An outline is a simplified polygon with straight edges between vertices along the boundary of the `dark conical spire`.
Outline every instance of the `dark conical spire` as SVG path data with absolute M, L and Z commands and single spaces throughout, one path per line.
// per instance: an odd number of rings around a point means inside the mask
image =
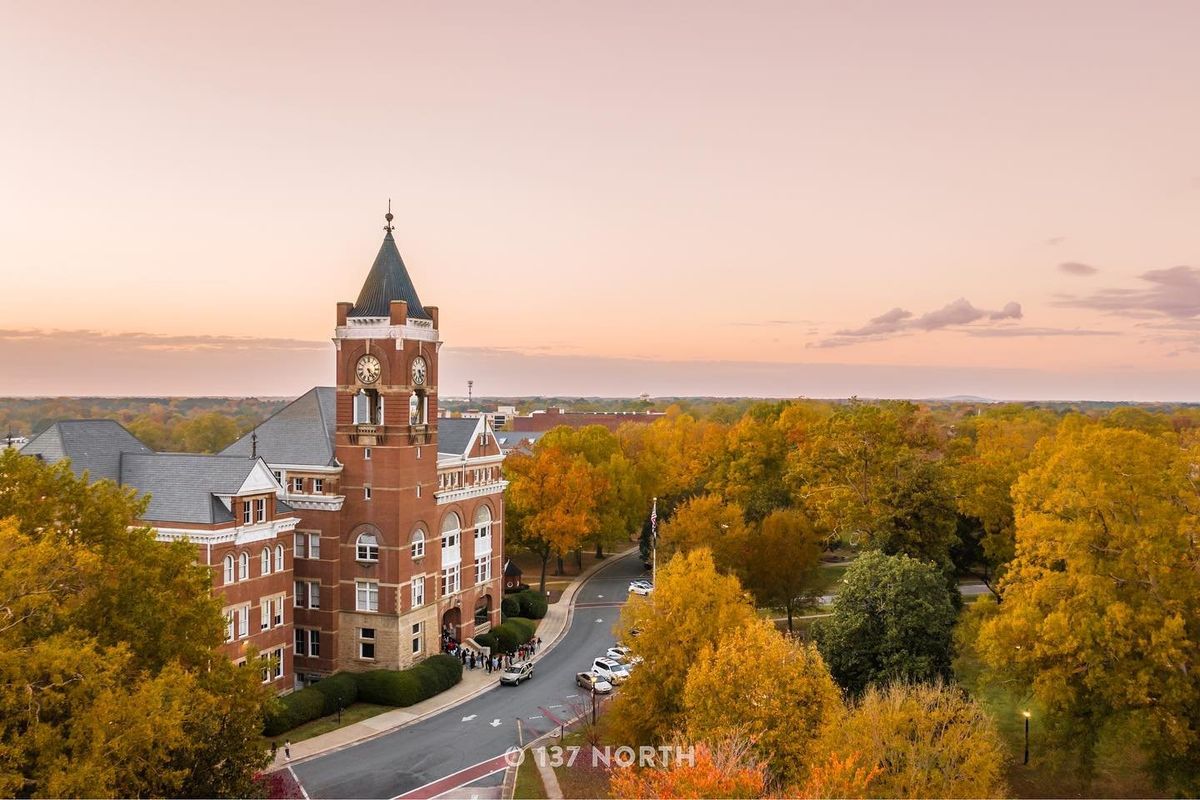
M 408 317 L 430 319 L 423 307 L 393 238 L 392 216 L 389 199 L 388 211 L 386 215 L 385 236 L 379 252 L 349 315 L 353 317 L 389 317 L 390 303 L 395 300 L 407 301 Z

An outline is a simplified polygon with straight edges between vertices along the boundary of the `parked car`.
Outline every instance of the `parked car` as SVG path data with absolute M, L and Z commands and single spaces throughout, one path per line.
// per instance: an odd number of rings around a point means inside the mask
M 643 657 L 634 655 L 630 648 L 622 645 L 617 645 L 609 648 L 606 652 L 606 657 L 625 665 L 631 666 L 635 666 L 643 662 Z
M 653 590 L 653 586 L 650 582 L 642 580 L 635 580 L 629 584 L 628 592 L 634 594 L 644 596 L 651 594 Z
M 593 691 L 598 694 L 604 694 L 611 693 L 613 689 L 612 684 L 594 672 L 582 672 L 576 674 L 576 685 L 588 691 Z
M 518 685 L 523 681 L 533 677 L 533 663 L 525 661 L 513 664 L 502 671 L 499 679 L 501 684 Z
M 609 658 L 601 657 L 595 659 L 592 666 L 592 671 L 609 682 L 615 685 L 622 683 L 628 679 L 630 674 L 627 667 Z

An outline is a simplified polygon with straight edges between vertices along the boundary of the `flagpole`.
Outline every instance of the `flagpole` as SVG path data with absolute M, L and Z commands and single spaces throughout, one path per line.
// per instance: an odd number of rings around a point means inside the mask
M 652 531 L 652 585 L 656 586 L 656 563 L 657 541 L 657 498 L 654 497 L 651 517 Z

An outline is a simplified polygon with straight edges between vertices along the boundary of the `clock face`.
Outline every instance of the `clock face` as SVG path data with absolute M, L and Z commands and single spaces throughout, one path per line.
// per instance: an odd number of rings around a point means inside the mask
M 412 380 L 414 385 L 424 385 L 427 375 L 427 367 L 423 358 L 417 357 L 412 362 L 411 366 Z
M 381 373 L 381 365 L 378 359 L 374 356 L 369 354 L 363 356 L 358 360 L 355 371 L 356 376 L 361 383 L 368 384 L 376 382 L 379 378 Z

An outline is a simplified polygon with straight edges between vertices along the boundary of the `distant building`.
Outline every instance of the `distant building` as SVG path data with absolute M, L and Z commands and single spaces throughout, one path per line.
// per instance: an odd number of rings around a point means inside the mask
M 495 431 L 495 438 L 502 452 L 506 456 L 513 452 L 531 453 L 534 445 L 548 431 Z
M 648 424 L 664 417 L 666 413 L 653 411 L 639 412 L 577 412 L 567 411 L 561 408 L 551 408 L 544 410 L 537 410 L 528 415 L 517 415 L 511 418 L 511 426 L 513 430 L 534 432 L 539 431 L 544 432 L 563 425 L 574 428 L 579 428 L 591 425 L 601 425 L 611 430 L 615 430 L 622 424 L 631 423 Z
M 0 439 L 0 446 L 7 448 L 14 448 L 19 449 L 26 445 L 29 441 L 28 437 L 20 436 L 11 432 Z

